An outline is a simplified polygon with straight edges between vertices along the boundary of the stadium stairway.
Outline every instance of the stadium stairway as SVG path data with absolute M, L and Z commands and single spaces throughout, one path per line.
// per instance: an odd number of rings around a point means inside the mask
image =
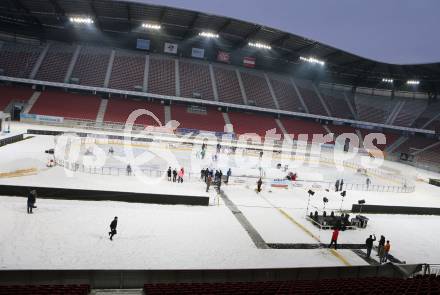
M 30 98 L 27 103 L 26 106 L 23 111 L 24 114 L 28 114 L 29 112 L 37 101 L 41 94 L 41 92 L 37 91 L 35 91 Z
M 108 103 L 108 99 L 101 99 L 101 100 L 98 112 L 96 119 L 96 122 L 99 123 L 103 123 L 105 113 L 107 109 Z

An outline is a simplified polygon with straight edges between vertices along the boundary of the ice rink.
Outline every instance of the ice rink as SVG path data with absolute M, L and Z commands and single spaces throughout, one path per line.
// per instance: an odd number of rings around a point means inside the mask
M 204 160 L 199 157 L 200 146 L 193 149 L 188 145 L 159 142 L 139 144 L 94 141 L 92 145 L 82 144 L 68 146 L 79 152 L 72 159 L 64 156 L 64 160 L 86 163 L 86 167 L 110 167 L 120 170 L 119 175 L 105 175 L 84 171 L 74 171 L 60 167 L 46 167 L 50 156 L 44 151 L 56 147 L 57 142 L 53 136 L 38 135 L 0 148 L 0 184 L 92 189 L 173 194 L 210 195 L 210 206 L 155 205 L 114 202 L 75 201 L 38 199 L 34 215 L 26 215 L 26 199 L 21 197 L 0 197 L 0 227 L 0 267 L 7 269 L 78 268 L 93 269 L 179 269 L 248 268 L 316 266 L 359 265 L 368 263 L 351 250 L 305 249 L 270 249 L 258 248 L 247 231 L 237 219 L 236 214 L 213 189 L 206 193 L 204 183 L 200 179 L 200 169 L 208 167 L 224 171 L 231 167 L 232 174 L 229 184 L 221 186 L 225 196 L 233 203 L 266 243 L 283 244 L 317 244 L 330 242 L 331 232 L 320 230 L 305 219 L 308 198 L 307 190 L 312 188 L 317 192 L 310 202 L 310 211 L 323 210 L 322 197 L 328 197 L 327 211 L 349 210 L 360 199 L 365 199 L 367 204 L 440 207 L 440 189 L 424 182 L 430 176 L 440 176 L 403 164 L 385 161 L 379 169 L 390 177 L 370 175 L 372 185 L 397 186 L 395 179 L 404 179 L 408 185 L 415 185 L 415 191 L 408 193 L 349 190 L 341 205 L 341 196 L 332 190 L 324 190 L 338 178 L 347 183 L 364 185 L 366 176 L 351 168 L 340 170 L 331 165 L 310 161 L 301 164 L 296 159 L 265 155 L 261 160 L 257 153 L 236 151 L 235 155 L 223 150 L 214 162 L 215 147 L 209 147 Z M 362 244 L 370 234 L 385 235 L 391 242 L 391 254 L 400 260 L 409 263 L 440 263 L 440 236 L 438 232 L 440 216 L 425 216 L 366 214 L 370 219 L 367 228 L 341 232 L 339 243 Z M 126 154 L 127 145 L 133 152 L 134 158 L 142 157 L 139 170 L 158 171 L 162 173 L 142 172 L 139 176 L 127 176 L 124 171 L 127 164 L 134 162 Z M 290 185 L 286 188 L 275 188 L 270 185 L 274 178 L 284 178 L 287 171 L 298 173 L 298 186 Z M 168 166 L 178 169 L 183 166 L 187 172 L 183 184 L 168 182 L 163 175 Z M 107 240 L 108 225 L 114 216 L 119 216 L 118 233 L 113 242 Z M 261 174 L 264 180 L 262 194 L 255 193 L 256 181 Z M 290 167 L 285 171 L 276 167 L 278 163 Z M 17 131 L 28 126 L 14 126 Z M 98 158 L 99 153 L 105 155 L 104 160 Z M 108 153 L 110 146 L 114 151 L 113 155 Z

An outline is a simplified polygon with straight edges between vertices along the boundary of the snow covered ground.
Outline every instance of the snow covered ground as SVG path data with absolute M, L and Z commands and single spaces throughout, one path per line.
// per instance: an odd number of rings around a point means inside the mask
M 36 173 L 0 178 L 0 184 L 77 188 L 208 196 L 212 199 L 209 207 L 135 204 L 116 202 L 90 202 L 39 199 L 35 214 L 27 216 L 25 199 L 18 197 L 0 197 L 0 236 L 5 237 L 0 240 L 0 267 L 8 269 L 43 268 L 132 269 L 207 268 L 249 268 L 354 265 L 361 265 L 367 263 L 350 250 L 338 250 L 339 256 L 326 249 L 294 250 L 257 249 L 248 234 L 221 200 L 218 205 L 214 191 L 205 194 L 205 185 L 194 176 L 180 184 L 153 177 L 147 181 L 136 177 L 100 175 L 68 171 L 60 167 L 46 168 L 49 157 L 44 151 L 55 146 L 54 136 L 35 136 L 26 140 L 0 148 L 0 172 L 12 172 L 22 169 L 36 168 Z M 183 166 L 195 175 L 204 167 L 221 168 L 225 174 L 227 166 L 233 168 L 230 185 L 221 187 L 230 200 L 235 203 L 252 225 L 267 243 L 329 243 L 331 232 L 321 231 L 309 223 L 305 218 L 308 197 L 306 192 L 314 182 L 306 183 L 303 187 L 271 188 L 269 179 L 282 176 L 282 172 L 274 168 L 279 159 L 261 163 L 255 155 L 233 156 L 222 154 L 217 162 L 213 163 L 210 156 L 203 160 L 191 158 L 195 152 L 183 147 L 173 146 L 172 151 L 178 167 Z M 339 243 L 363 243 L 369 234 L 384 235 L 391 241 L 391 253 L 401 260 L 411 263 L 440 263 L 438 228 L 440 224 L 440 216 L 378 215 L 368 214 L 370 221 L 366 229 L 341 232 Z M 348 191 L 341 209 L 348 210 L 361 198 L 369 204 L 440 207 L 440 189 L 418 180 L 440 176 L 398 163 L 385 161 L 381 169 L 415 183 L 417 189 L 412 193 L 388 193 Z M 302 179 L 331 182 L 342 177 L 346 183 L 363 183 L 366 177 L 351 169 L 339 171 L 329 165 L 316 167 L 305 164 L 294 169 Z M 311 198 L 310 211 L 323 210 L 323 196 L 328 197 L 327 212 L 341 208 L 341 196 L 337 193 L 315 188 L 316 194 Z M 168 165 L 160 151 L 164 146 L 151 144 L 146 147 L 136 147 L 136 157 L 145 152 L 157 155 L 162 159 L 150 158 L 148 166 L 165 170 Z M 106 158 L 105 165 L 125 167 L 122 146 L 115 145 L 115 157 Z M 118 233 L 113 243 L 108 240 L 107 232 L 109 222 L 116 214 L 119 218 Z M 255 182 L 261 168 L 266 172 L 266 178 L 261 195 L 255 193 Z M 387 179 L 372 176 L 372 183 L 395 185 Z M 247 175 L 247 182 L 234 181 L 234 175 Z M 30 127 L 38 129 L 44 126 L 19 125 L 14 132 Z M 103 150 L 107 152 L 109 145 L 98 145 Z

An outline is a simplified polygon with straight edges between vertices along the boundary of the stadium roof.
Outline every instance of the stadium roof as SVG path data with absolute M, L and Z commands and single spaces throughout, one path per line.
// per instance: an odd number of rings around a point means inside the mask
M 354 85 L 386 88 L 386 85 L 379 86 L 383 78 L 394 79 L 394 88 L 405 89 L 407 80 L 420 80 L 419 90 L 438 92 L 440 88 L 440 63 L 412 65 L 398 65 L 379 62 L 355 55 L 306 38 L 257 24 L 200 12 L 168 7 L 122 1 L 84 0 L 2 0 L 0 4 L 0 30 L 10 34 L 27 35 L 43 39 L 53 39 L 71 42 L 81 40 L 89 42 L 98 40 L 102 43 L 123 42 L 130 43 L 128 35 L 134 38 L 149 36 L 153 44 L 155 40 L 168 41 L 178 41 L 181 47 L 190 47 L 194 45 L 204 46 L 210 51 L 224 50 L 236 55 L 235 61 L 239 61 L 242 56 L 251 55 L 256 56 L 259 67 L 271 70 L 301 72 L 307 78 Z M 78 29 L 69 22 L 70 16 L 90 16 L 94 21 L 95 30 Z M 300 61 L 299 56 L 319 58 L 325 62 L 325 67 L 316 70 Z M 200 31 L 211 31 L 219 34 L 220 38 L 208 44 L 206 40 L 202 40 L 198 35 Z M 161 24 L 161 31 L 144 31 L 141 25 L 145 22 Z M 271 46 L 272 50 L 260 50 L 248 47 L 248 42 L 261 42 Z M 212 52 L 211 57 L 215 56 Z

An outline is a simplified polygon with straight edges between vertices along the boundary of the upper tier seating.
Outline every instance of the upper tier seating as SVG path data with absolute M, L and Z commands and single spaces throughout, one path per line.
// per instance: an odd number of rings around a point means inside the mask
M 388 294 L 410 295 L 421 294 L 440 294 L 440 281 L 439 277 L 431 276 L 425 276 L 409 279 L 377 277 L 363 278 L 343 278 L 325 279 L 313 281 L 302 280 L 294 281 L 273 281 L 251 282 L 200 283 L 185 283 L 179 284 L 175 283 L 149 284 L 144 284 L 144 290 L 146 294 L 219 294 L 292 294 L 325 295 L 335 295 L 360 294 L 365 295 Z
M 321 124 L 313 121 L 297 119 L 289 118 L 282 118 L 280 120 L 288 133 L 294 139 L 298 141 L 300 133 L 304 135 L 299 139 L 303 140 L 305 135 L 307 135 L 307 142 L 313 142 L 313 135 L 315 134 L 320 135 L 324 135 L 328 133 Z
M 4 86 L 0 86 L 0 111 L 4 111 L 7 106 L 14 100 L 19 101 L 25 101 L 27 102 L 32 95 L 34 91 L 30 88 L 24 87 L 16 87 Z
M 117 50 L 115 53 L 110 80 L 109 81 L 109 88 L 119 89 L 131 91 L 141 91 L 143 86 L 145 63 L 146 58 L 145 54 L 140 54 L 132 53 L 127 51 Z
M 79 84 L 84 85 L 98 87 L 103 87 L 106 74 L 109 62 L 111 50 L 109 48 L 101 47 L 86 46 L 82 47 L 74 68 L 72 73 L 71 78 L 79 78 Z
M 269 79 L 281 110 L 291 111 L 296 112 L 305 112 L 304 108 L 302 105 L 293 85 L 288 77 L 281 76 L 277 75 L 270 75 Z
M 151 93 L 163 95 L 175 96 L 176 94 L 175 60 L 174 59 L 157 55 L 150 55 L 149 67 L 148 86 L 148 92 Z
M 355 98 L 356 108 L 359 116 L 359 120 L 363 121 L 379 123 L 384 124 L 388 118 L 394 107 L 397 102 L 396 100 L 393 100 L 389 97 L 376 97 L 369 95 L 356 93 Z
M 118 99 L 112 98 L 108 102 L 106 111 L 104 115 L 104 122 L 125 123 L 132 112 L 138 109 L 143 109 L 147 110 L 151 112 L 158 118 L 162 125 L 162 126 L 166 124 L 165 120 L 164 109 L 163 105 L 157 102 L 149 102 L 145 100 L 122 99 Z M 134 124 L 141 124 L 147 126 L 159 126 L 158 122 L 152 117 L 147 115 L 143 115 L 138 117 Z
M 7 76 L 23 78 L 28 78 L 31 73 L 34 66 L 44 47 L 38 45 L 24 44 L 19 43 L 5 42 L 0 48 L 0 69 L 3 69 L 3 75 Z
M 311 81 L 299 79 L 295 79 L 295 82 L 301 94 L 304 101 L 304 102 L 308 108 L 310 113 L 319 115 L 328 116 L 328 115 L 317 94 L 315 90 Z
M 181 60 L 179 62 L 179 68 L 180 86 L 181 96 L 186 97 L 192 98 L 194 93 L 197 93 L 201 95 L 202 99 L 207 100 L 214 100 L 214 97 L 212 83 L 209 71 L 209 67 L 207 63 L 197 63 L 189 61 Z
M 238 79 L 235 70 L 230 68 L 226 68 L 221 66 L 213 66 L 217 89 L 220 101 L 229 103 L 240 104 L 244 104 L 242 96 Z
M 344 92 L 339 90 L 326 88 L 319 88 L 322 97 L 326 103 L 332 116 L 340 118 L 354 119 L 353 115 L 349 107 L 345 98 Z
M 250 101 L 254 101 L 256 106 L 275 109 L 276 108 L 267 83 L 263 75 L 261 74 L 246 72 L 242 71 L 240 73 L 245 91 L 248 102 L 251 105 Z
M 419 162 L 423 162 L 431 164 L 440 164 L 440 145 L 437 145 L 424 151 L 418 154 L 417 155 L 417 161 Z
M 99 108 L 101 99 L 98 96 L 70 93 L 59 91 L 53 91 L 49 90 L 41 93 L 38 99 L 33 106 L 29 113 L 43 115 L 58 116 L 73 119 L 77 119 L 96 120 L 97 115 Z
M 412 126 L 416 119 L 423 113 L 427 106 L 426 102 L 425 101 L 417 100 L 403 99 L 404 103 L 403 107 L 401 109 L 395 119 L 393 123 L 393 125 L 397 126 L 401 126 L 408 127 Z
M 429 121 L 440 113 L 440 101 L 436 101 L 427 105 L 426 108 L 415 121 L 413 124 L 413 127 L 418 128 L 423 128 Z M 424 128 L 429 130 L 428 126 Z
M 271 116 L 260 114 L 250 113 L 232 112 L 228 113 L 231 123 L 233 124 L 234 132 L 235 134 L 239 135 L 247 133 L 256 133 L 261 137 L 262 141 L 266 135 L 266 131 L 276 128 L 276 134 L 280 135 L 282 139 L 282 132 L 276 123 L 275 119 Z
M 35 79 L 39 80 L 55 82 L 64 82 L 65 77 L 75 49 L 75 47 L 71 46 L 61 43 L 52 43 L 49 48 L 45 57 L 42 63 L 39 68 L 38 72 Z
M 171 119 L 179 122 L 180 124 L 178 128 L 199 129 L 197 130 L 212 131 L 223 132 L 225 123 L 222 113 L 214 107 L 191 108 L 191 106 L 187 106 L 178 104 L 171 104 Z M 203 110 L 207 110 L 204 113 Z

